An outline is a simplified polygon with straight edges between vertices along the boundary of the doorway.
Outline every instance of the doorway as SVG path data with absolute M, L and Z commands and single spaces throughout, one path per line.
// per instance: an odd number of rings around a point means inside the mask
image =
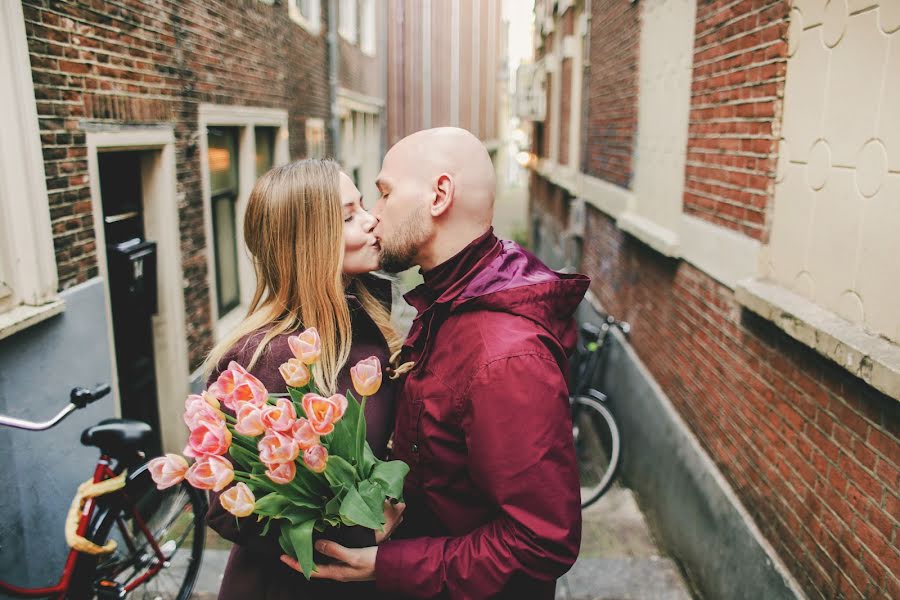
M 157 312 L 157 250 L 155 241 L 147 239 L 144 220 L 141 167 L 144 151 L 108 151 L 97 155 L 106 255 L 106 267 L 121 413 L 124 418 L 140 420 L 150 424 L 155 434 L 148 451 L 151 456 L 160 454 L 162 450 L 154 351 L 153 317 Z

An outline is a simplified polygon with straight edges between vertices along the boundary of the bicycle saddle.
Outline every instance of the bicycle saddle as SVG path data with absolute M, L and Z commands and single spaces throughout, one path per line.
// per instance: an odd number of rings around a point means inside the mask
M 152 437 L 152 430 L 149 425 L 141 421 L 125 419 L 106 419 L 82 432 L 81 443 L 86 446 L 96 446 L 106 453 L 117 458 L 132 456 L 144 449 Z

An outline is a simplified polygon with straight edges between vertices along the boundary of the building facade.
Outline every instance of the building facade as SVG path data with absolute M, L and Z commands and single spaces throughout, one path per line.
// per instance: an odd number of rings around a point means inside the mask
M 452 126 L 467 129 L 483 141 L 491 152 L 495 152 L 502 136 L 500 117 L 506 93 L 505 58 L 506 39 L 502 0 L 388 0 L 387 54 L 388 62 L 387 112 L 388 118 L 387 140 L 390 145 L 413 132 L 431 127 Z
M 631 346 L 652 384 L 711 461 L 766 557 L 784 571 L 785 589 L 817 598 L 896 597 L 900 594 L 900 440 L 900 264 L 900 120 L 900 6 L 895 2 L 641 0 L 537 1 L 533 97 L 522 112 L 533 119 L 532 240 L 538 253 L 553 265 L 575 267 L 592 277 L 593 306 L 632 323 Z M 682 559 L 693 582 L 708 594 L 718 589 L 710 565 L 739 544 L 689 557 L 692 533 L 681 532 Z M 713 537 L 694 540 L 695 546 L 718 547 Z M 622 417 L 637 422 L 660 418 L 647 414 Z M 614 406 L 627 414 L 628 402 Z
M 358 181 L 373 180 L 381 159 L 385 98 L 384 12 L 374 0 L 234 0 L 74 2 L 4 2 L 1 11 L 3 88 L 0 97 L 4 130 L 0 163 L 0 338 L 0 412 L 20 417 L 40 419 L 63 407 L 73 386 L 112 382 L 113 396 L 75 415 L 53 431 L 35 434 L 0 429 L 0 445 L 11 466 L 2 476 L 4 517 L 0 521 L 0 577 L 21 585 L 46 583 L 60 571 L 64 559 L 63 522 L 73 490 L 86 477 L 97 452 L 78 445 L 80 430 L 104 417 L 121 416 L 149 421 L 158 434 L 154 450 L 180 451 L 187 436 L 180 418 L 186 394 L 204 384 L 200 366 L 211 345 L 243 317 L 256 283 L 243 246 L 243 211 L 256 178 L 273 166 L 298 158 L 335 156 Z

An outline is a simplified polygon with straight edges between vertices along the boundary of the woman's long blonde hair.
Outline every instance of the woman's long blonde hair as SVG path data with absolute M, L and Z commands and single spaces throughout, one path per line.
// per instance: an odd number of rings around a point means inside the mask
M 339 166 L 331 160 L 306 159 L 274 168 L 258 179 L 249 198 L 244 220 L 244 238 L 254 266 L 257 284 L 247 315 L 237 327 L 211 350 L 204 365 L 207 374 L 220 367 L 219 363 L 225 354 L 243 338 L 255 332 L 265 331 L 245 369 L 251 370 L 270 341 L 280 334 L 296 332 L 309 327 L 317 328 L 322 342 L 322 355 L 312 371 L 321 390 L 329 394 L 336 391 L 338 374 L 348 359 L 352 339 L 350 313 L 345 294 L 353 292 L 384 335 L 393 353 L 402 341 L 391 323 L 389 310 L 376 300 L 359 279 L 345 277 L 342 272 L 344 253 L 342 208 L 339 190 Z M 248 342 L 259 338 L 251 335 Z

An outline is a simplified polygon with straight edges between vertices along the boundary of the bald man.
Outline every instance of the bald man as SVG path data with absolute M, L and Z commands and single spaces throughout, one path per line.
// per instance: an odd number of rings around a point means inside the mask
M 556 274 L 516 244 L 495 238 L 491 225 L 495 186 L 493 165 L 481 141 L 463 129 L 441 128 L 415 133 L 401 141 L 386 154 L 377 182 L 381 195 L 373 211 L 379 222 L 373 230 L 381 246 L 383 269 L 395 272 L 419 265 L 426 282 L 405 297 L 418 311 L 400 360 L 415 365 L 403 376 L 397 398 L 393 456 L 411 465 L 404 492 L 407 505 L 404 523 L 391 540 L 376 548 L 348 549 L 329 541 L 317 549 L 345 563 L 321 566 L 317 575 L 347 581 L 373 579 L 385 597 L 554 599 L 556 580 L 571 567 L 579 551 L 581 528 L 580 493 L 568 405 L 567 358 L 576 341 L 573 313 L 590 284 L 586 276 Z

